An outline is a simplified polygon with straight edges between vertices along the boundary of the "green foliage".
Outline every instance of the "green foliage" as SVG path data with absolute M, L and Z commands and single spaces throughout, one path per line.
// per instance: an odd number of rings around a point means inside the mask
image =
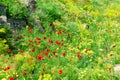
M 6 52 L 9 48 L 12 48 L 13 46 L 14 45 L 10 42 L 13 42 L 15 40 L 11 37 L 13 36 L 12 29 L 11 30 L 10 26 L 6 25 L 0 25 L 0 37 L 1 49 L 3 48 L 4 50 L 2 51 L 6 51 L 5 52 L 1 52 L 1 53 L 6 54 Z
M 6 44 L 7 42 L 6 38 L 5 38 L 7 30 L 3 27 L 0 26 L 0 54 L 2 54 L 6 53 L 7 49 L 8 49 L 8 45 Z
M 49 28 L 47 26 L 51 24 L 52 25 L 55 20 L 59 20 L 64 13 L 65 12 L 61 11 L 61 5 L 54 3 L 50 1 L 38 0 L 37 3 L 37 9 L 36 13 L 40 20 L 41 20 L 41 24 L 46 28 Z
M 41 34 L 38 27 L 27 26 L 23 29 L 18 32 L 18 43 L 19 44 L 15 45 L 17 50 L 16 51 L 14 50 L 17 54 L 9 56 L 5 56 L 1 55 L 0 65 L 3 65 L 0 69 L 0 74 L 1 74 L 5 77 L 0 77 L 1 79 L 6 78 L 6 79 L 10 79 L 10 77 L 14 77 L 15 79 L 26 80 L 118 80 L 120 79 L 119 74 L 114 69 L 115 64 L 120 64 L 120 53 L 119 55 L 120 47 L 120 40 L 119 42 L 120 29 L 119 16 L 120 12 L 118 4 L 119 1 L 115 0 L 116 1 L 110 0 L 112 1 L 104 0 L 99 1 L 97 0 L 79 0 L 65 0 L 37 0 L 37 7 L 36 12 L 29 15 L 33 18 L 38 19 L 39 19 L 46 30 L 45 32 Z M 1 42 L 2 48 L 5 44 L 4 38 L 12 44 L 16 43 L 13 39 L 9 40 L 7 34 L 4 32 L 9 28 L 2 28 L 0 29 L 1 33 L 1 37 L 4 37 L 0 40 Z M 56 29 L 51 32 L 50 28 L 53 27 Z M 10 70 L 9 68 L 6 72 L 6 66 L 10 66 Z M 9 61 L 4 64 L 5 60 L 8 59 Z M 4 36 L 2 35 L 6 35 L 6 37 Z
M 26 19 L 24 18 L 28 17 L 28 9 L 26 5 L 20 2 L 18 1 L 20 0 L 0 0 L 0 4 L 1 3 L 7 6 L 7 16 L 10 17 L 20 19 Z
M 6 53 L 7 48 L 8 50 L 8 45 L 6 44 L 6 40 L 4 39 L 3 41 L 0 37 L 0 54 L 2 54 Z

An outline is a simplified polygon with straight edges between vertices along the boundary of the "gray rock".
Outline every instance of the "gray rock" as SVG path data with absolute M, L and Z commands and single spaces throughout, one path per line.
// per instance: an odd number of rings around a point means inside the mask
M 35 12 L 36 8 L 36 4 L 37 4 L 36 0 L 29 0 L 28 4 L 29 12 L 31 13 Z
M 7 17 L 3 15 L 1 16 L 0 17 L 0 25 L 7 24 Z
M 0 4 L 0 15 L 6 15 L 6 6 L 2 4 Z
M 43 26 L 41 25 L 40 20 L 36 19 L 34 21 L 35 26 L 38 26 L 40 30 L 40 32 L 44 32 Z
M 9 18 L 11 19 L 7 19 L 9 20 L 7 21 L 13 29 L 21 29 L 26 26 L 26 21 L 24 20 L 15 19 Z
M 0 19 L 1 19 L 5 22 L 7 22 L 7 17 L 3 15 L 1 17 L 0 15 Z

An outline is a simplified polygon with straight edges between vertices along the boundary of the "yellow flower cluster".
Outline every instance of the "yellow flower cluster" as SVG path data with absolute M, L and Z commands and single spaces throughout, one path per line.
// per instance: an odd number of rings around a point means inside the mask
M 5 29 L 3 28 L 1 28 L 0 31 L 0 33 L 5 33 Z
M 49 74 L 44 74 L 44 76 L 40 75 L 38 80 L 52 80 L 52 76 Z

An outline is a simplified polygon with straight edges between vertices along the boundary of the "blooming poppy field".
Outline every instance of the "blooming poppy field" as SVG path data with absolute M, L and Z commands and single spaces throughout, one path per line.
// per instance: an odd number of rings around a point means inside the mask
M 115 66 L 120 64 L 120 0 L 37 0 L 36 12 L 30 14 L 24 13 L 38 19 L 41 21 L 41 24 L 44 28 L 44 32 L 40 32 L 39 26 L 30 25 L 26 25 L 23 29 L 18 29 L 16 35 L 9 26 L 0 26 L 0 80 L 120 80 L 120 68 L 117 70 Z M 16 4 L 8 2 L 14 6 L 10 7 L 11 11 L 10 13 L 14 16 L 18 12 L 13 12 L 16 10 L 21 8 L 13 7 L 18 5 L 23 6 L 20 3 L 16 2 Z M 0 2 L 7 3 L 8 0 L 4 1 L 4 0 Z M 18 0 L 11 0 L 13 2 Z M 33 21 L 28 22 L 32 23 Z

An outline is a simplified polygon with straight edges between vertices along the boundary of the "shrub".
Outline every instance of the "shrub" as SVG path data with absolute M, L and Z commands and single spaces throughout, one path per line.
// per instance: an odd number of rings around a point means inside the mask
M 1 2 L 0 3 L 1 3 L 7 6 L 7 16 L 10 17 L 20 19 L 26 19 L 27 16 L 28 18 L 28 9 L 26 5 L 22 3 L 19 2 L 19 0 L 1 0 Z
M 8 45 L 6 44 L 6 40 L 4 38 L 4 40 L 0 38 L 0 54 L 5 54 L 7 49 L 8 49 Z
M 13 35 L 11 27 L 6 25 L 0 25 L 0 44 L 2 45 L 0 45 L 4 50 L 5 51 L 9 50 L 7 51 L 10 52 L 12 51 L 8 48 L 11 48 L 12 49 L 14 45 L 13 45 L 12 41 L 13 42 L 16 40 L 12 38 Z

